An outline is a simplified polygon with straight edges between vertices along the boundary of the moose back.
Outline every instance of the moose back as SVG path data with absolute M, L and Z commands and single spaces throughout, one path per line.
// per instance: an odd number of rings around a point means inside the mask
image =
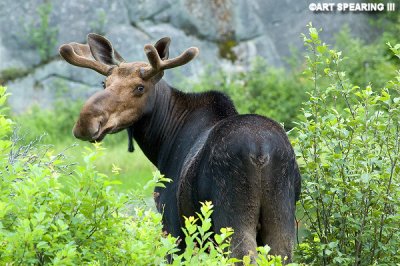
M 88 141 L 100 141 L 108 134 L 127 129 L 129 134 L 129 150 L 133 151 L 133 137 L 150 161 L 167 177 L 174 180 L 164 188 L 156 188 L 155 199 L 158 210 L 163 213 L 163 224 L 166 231 L 176 237 L 185 238 L 182 229 L 184 216 L 193 216 L 200 210 L 200 202 L 212 201 L 215 207 L 212 217 L 212 230 L 219 233 L 221 227 L 232 227 L 234 231 L 232 242 L 232 256 L 240 258 L 256 250 L 257 245 L 270 245 L 272 254 L 287 256 L 291 262 L 295 230 L 295 203 L 300 193 L 300 175 L 293 150 L 284 130 L 277 122 L 259 115 L 239 115 L 230 99 L 225 95 L 216 91 L 201 93 L 184 93 L 170 86 L 162 79 L 164 70 L 184 65 L 197 56 L 199 50 L 193 46 L 174 59 L 168 59 L 170 39 L 166 37 L 161 39 L 154 45 L 145 45 L 144 50 L 149 62 L 125 62 L 107 38 L 96 34 L 88 34 L 87 44 L 70 43 L 60 46 L 60 54 L 68 63 L 81 67 L 92 69 L 105 76 L 104 88 L 93 95 L 84 104 L 73 130 L 75 137 Z M 179 245 L 184 248 L 184 240 Z

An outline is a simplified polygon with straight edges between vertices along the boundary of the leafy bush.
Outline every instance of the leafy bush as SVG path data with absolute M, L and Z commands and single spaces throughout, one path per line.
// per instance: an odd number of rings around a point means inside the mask
M 10 151 L 10 155 L 14 157 L 9 164 L 6 160 L 2 160 L 1 168 L 2 176 L 0 200 L 0 259 L 1 263 L 32 264 L 43 265 L 49 263 L 56 265 L 76 265 L 86 263 L 93 265 L 137 264 L 138 260 L 144 264 L 158 264 L 164 260 L 164 255 L 174 247 L 174 240 L 170 237 L 164 239 L 160 237 L 161 227 L 161 215 L 137 207 L 134 216 L 126 215 L 128 204 L 131 200 L 126 194 L 116 193 L 112 188 L 108 177 L 97 172 L 92 166 L 93 161 L 97 158 L 98 153 L 94 151 L 88 151 L 85 156 L 86 165 L 70 169 L 62 164 L 61 154 L 54 156 L 49 152 L 42 154 L 40 149 L 25 150 L 19 149 Z M 68 173 L 73 170 L 73 175 Z
M 9 95 L 6 91 L 5 87 L 0 86 L 0 151 L 2 155 L 6 153 L 11 145 L 11 141 L 9 140 L 10 134 L 12 127 L 12 121 L 5 116 L 4 114 L 7 110 L 4 106 L 6 102 L 6 100 Z M 0 157 L 1 160 L 5 159 L 2 157 Z
M 399 217 L 400 197 L 399 163 L 400 155 L 400 71 L 394 81 L 389 81 L 383 89 L 374 91 L 369 84 L 364 88 L 352 85 L 342 70 L 342 53 L 331 49 L 319 39 L 318 31 L 310 25 L 309 36 L 304 36 L 304 41 L 310 52 L 307 58 L 308 64 L 308 75 L 314 84 L 309 100 L 304 105 L 303 115 L 295 131 L 296 136 L 295 147 L 298 154 L 303 180 L 303 193 L 301 204 L 304 216 L 303 221 L 308 233 L 298 248 L 298 259 L 303 262 L 321 265 L 339 264 L 344 265 L 367 265 L 378 264 L 393 265 L 400 260 L 398 249 L 400 245 Z M 400 44 L 390 48 L 399 56 Z M 330 86 L 324 88 L 319 85 L 330 82 Z
M 352 59 L 341 61 L 341 68 L 346 70 L 346 73 L 354 84 L 364 87 L 370 84 L 375 88 L 382 88 L 388 80 L 391 79 L 393 74 L 400 65 L 398 60 L 392 59 L 392 54 L 385 43 L 388 38 L 384 35 L 379 38 L 375 41 L 368 44 L 358 38 L 353 38 L 350 33 L 350 28 L 346 25 L 336 36 L 336 49 L 341 51 L 346 55 L 350 55 Z

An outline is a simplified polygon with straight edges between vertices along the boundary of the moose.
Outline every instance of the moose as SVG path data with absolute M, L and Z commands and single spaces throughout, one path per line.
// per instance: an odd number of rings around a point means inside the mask
M 200 93 L 184 93 L 167 84 L 162 78 L 165 70 L 185 65 L 197 56 L 200 51 L 195 47 L 189 48 L 175 58 L 169 59 L 170 37 L 164 37 L 153 45 L 147 44 L 143 48 L 149 62 L 126 62 L 113 47 L 110 41 L 103 36 L 92 33 L 87 36 L 87 44 L 73 43 L 65 44 L 60 47 L 59 53 L 69 64 L 94 70 L 107 77 L 103 83 L 103 90 L 96 92 L 86 102 L 73 129 L 73 135 L 77 138 L 86 141 L 99 142 L 108 134 L 116 133 L 126 129 L 129 137 L 129 151 L 133 152 L 133 138 L 140 147 L 146 156 L 164 175 L 173 180 L 163 188 L 156 188 L 154 193 L 157 210 L 162 213 L 164 230 L 177 238 L 185 238 L 182 229 L 184 222 L 183 217 L 195 216 L 200 209 L 202 202 L 211 201 L 215 207 L 212 216 L 212 231 L 219 232 L 222 227 L 231 227 L 235 230 L 231 240 L 232 257 L 240 258 L 250 253 L 255 254 L 256 247 L 269 244 L 272 254 L 281 255 L 291 261 L 295 235 L 295 204 L 300 195 L 301 178 L 293 149 L 283 128 L 272 119 L 254 114 L 239 114 L 230 98 L 221 92 L 211 91 Z M 179 248 L 184 249 L 184 241 L 180 241 Z

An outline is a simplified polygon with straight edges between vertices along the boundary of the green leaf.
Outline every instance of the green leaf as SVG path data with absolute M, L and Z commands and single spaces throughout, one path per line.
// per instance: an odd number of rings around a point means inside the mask
M 319 38 L 318 34 L 318 30 L 317 32 L 316 28 L 310 27 L 309 29 L 309 33 L 312 40 L 317 40 Z

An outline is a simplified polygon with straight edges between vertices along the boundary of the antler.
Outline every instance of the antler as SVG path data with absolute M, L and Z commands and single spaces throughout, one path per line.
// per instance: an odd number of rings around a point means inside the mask
M 62 45 L 59 50 L 60 54 L 65 60 L 71 64 L 78 66 L 92 69 L 104 75 L 108 75 L 110 70 L 113 66 L 118 65 L 125 61 L 113 47 L 110 41 L 103 36 L 94 33 L 90 33 L 87 37 L 87 44 L 71 43 Z
M 73 42 L 74 43 L 65 44 L 60 47 L 59 50 L 60 55 L 69 63 L 76 66 L 92 69 L 103 75 L 107 75 L 112 66 L 104 64 L 100 62 L 96 61 L 92 55 L 90 48 L 88 44 L 81 44 Z
M 197 56 L 200 50 L 196 47 L 191 47 L 184 51 L 182 54 L 175 58 L 162 61 L 155 47 L 150 44 L 144 45 L 144 50 L 148 59 L 150 66 L 141 68 L 141 77 L 146 80 L 152 77 L 163 70 L 168 69 L 174 68 L 185 64 L 189 62 Z

